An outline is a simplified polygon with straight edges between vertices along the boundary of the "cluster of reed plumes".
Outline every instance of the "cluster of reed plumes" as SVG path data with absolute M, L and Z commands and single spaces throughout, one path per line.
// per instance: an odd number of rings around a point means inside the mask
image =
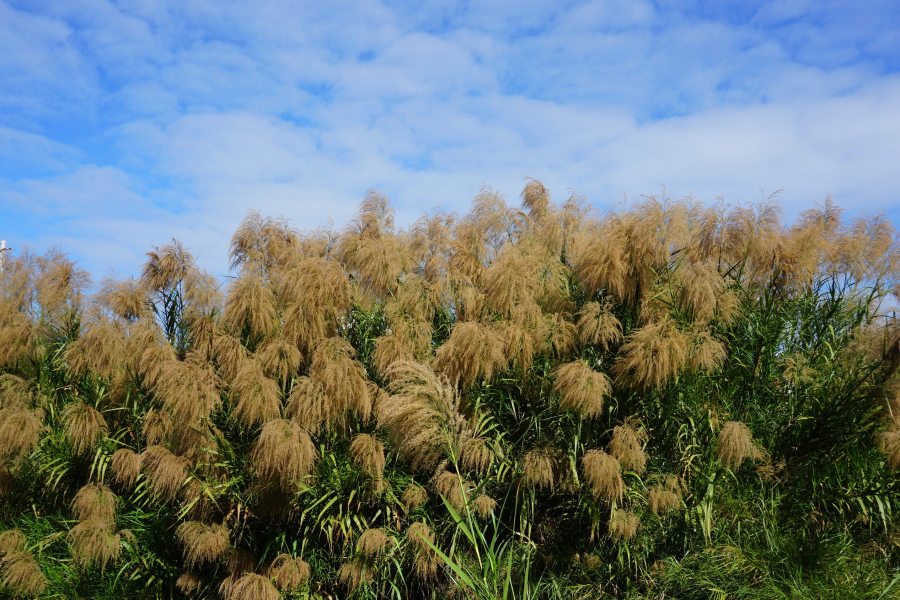
M 151 251 L 138 279 L 104 279 L 95 288 L 77 265 L 58 252 L 10 256 L 0 279 L 0 483 L 6 532 L 0 535 L 0 583 L 9 594 L 111 597 L 127 593 L 253 600 L 286 597 L 487 597 L 493 575 L 536 596 L 558 592 L 586 597 L 655 591 L 690 597 L 713 589 L 674 574 L 695 560 L 723 560 L 722 548 L 756 548 L 760 503 L 774 503 L 771 527 L 818 539 L 840 532 L 849 548 L 871 557 L 868 581 L 880 586 L 897 566 L 898 543 L 890 510 L 900 499 L 895 469 L 900 467 L 900 332 L 887 311 L 900 283 L 900 250 L 892 225 L 881 217 L 846 220 L 830 201 L 785 225 L 775 201 L 739 208 L 647 196 L 614 212 L 596 213 L 577 195 L 556 206 L 540 181 L 527 181 L 519 208 L 485 188 L 465 216 L 435 211 L 401 230 L 385 197 L 371 193 L 349 225 L 339 230 L 297 231 L 287 221 L 250 213 L 230 241 L 231 275 L 226 283 L 202 270 L 177 240 Z

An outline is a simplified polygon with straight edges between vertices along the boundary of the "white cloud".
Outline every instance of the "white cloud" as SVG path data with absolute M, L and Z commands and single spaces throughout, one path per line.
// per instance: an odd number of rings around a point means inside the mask
M 201 262 L 222 274 L 230 234 L 249 208 L 291 218 L 300 227 L 345 223 L 368 188 L 377 188 L 395 200 L 401 224 L 438 204 L 463 212 L 483 182 L 516 199 L 525 175 L 541 178 L 560 200 L 573 188 L 601 206 L 619 201 L 622 193 L 654 193 L 664 184 L 672 194 L 748 201 L 782 187 L 789 212 L 832 194 L 852 209 L 900 208 L 900 187 L 893 172 L 900 149 L 900 82 L 886 70 L 898 45 L 896 14 L 886 3 L 878 11 L 798 2 L 725 12 L 717 6 L 626 2 L 406 3 L 176 2 L 82 0 L 13 8 L 0 2 L 0 47 L 12 52 L 0 61 L 0 108 L 0 156 L 17 158 L 13 168 L 0 170 L 0 200 L 13 208 L 13 233 L 42 246 L 60 242 L 94 271 L 134 271 L 148 248 L 177 236 L 202 256 Z

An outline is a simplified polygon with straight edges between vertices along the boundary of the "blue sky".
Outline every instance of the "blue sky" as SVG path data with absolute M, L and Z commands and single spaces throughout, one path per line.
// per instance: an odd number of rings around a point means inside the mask
M 125 275 L 137 271 L 147 250 L 177 236 L 216 274 L 226 274 L 229 237 L 249 208 L 290 219 L 300 228 L 345 224 L 368 189 L 380 190 L 392 198 L 402 225 L 437 205 L 463 212 L 484 183 L 516 200 L 526 175 L 543 180 L 558 201 L 575 191 L 600 208 L 665 187 L 674 197 L 692 194 L 699 201 L 752 202 L 777 189 L 789 215 L 831 195 L 851 213 L 881 210 L 900 216 L 900 5 L 896 0 L 856 2 L 781 0 L 776 2 L 674 1 L 343 2 L 167 0 L 66 0 L 58 2 L 0 0 L 0 236 L 16 247 L 28 245 L 40 250 L 59 245 L 99 279 L 111 269 Z

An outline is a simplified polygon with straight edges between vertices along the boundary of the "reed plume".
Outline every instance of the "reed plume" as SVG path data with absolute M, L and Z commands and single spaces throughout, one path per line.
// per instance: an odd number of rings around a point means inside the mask
M 233 332 L 237 335 L 241 335 L 245 330 L 251 338 L 261 338 L 271 333 L 276 325 L 277 305 L 275 294 L 266 280 L 257 272 L 247 272 L 234 279 L 229 285 L 225 307 L 222 317 L 224 323 L 231 327 Z
M 688 363 L 690 339 L 668 319 L 657 323 L 652 323 L 645 326 L 629 335 L 621 349 L 621 354 L 613 369 L 618 381 L 630 388 L 661 387 L 665 385 L 683 370 Z
M 554 372 L 556 380 L 553 390 L 560 395 L 561 400 L 560 405 L 563 409 L 579 411 L 585 418 L 595 418 L 602 414 L 604 398 L 611 394 L 612 389 L 608 379 L 604 374 L 594 371 L 583 361 L 578 360 L 560 366 Z
M 310 367 L 310 378 L 322 393 L 313 395 L 309 399 L 310 403 L 319 402 L 320 406 L 312 407 L 314 412 L 322 415 L 326 423 L 333 428 L 338 429 L 345 428 L 349 412 L 354 412 L 365 421 L 371 416 L 372 402 L 366 380 L 366 374 L 363 365 L 354 359 L 356 350 L 341 338 L 330 338 L 321 342 L 316 348 Z
M 585 477 L 591 488 L 592 493 L 595 499 L 601 498 L 607 502 L 612 503 L 621 501 L 624 491 L 624 482 L 621 475 L 619 461 L 614 457 L 607 454 L 601 450 L 589 450 L 582 458 L 582 465 Z
M 46 428 L 33 412 L 20 407 L 13 406 L 0 409 L 0 456 L 8 462 L 12 462 L 30 454 L 40 442 L 41 434 Z
M 718 437 L 718 456 L 726 466 L 732 469 L 738 469 L 745 459 L 755 459 L 758 455 L 750 430 L 744 423 L 737 421 L 730 421 L 725 423 Z
M 360 536 L 357 542 L 357 551 L 362 555 L 372 559 L 378 559 L 392 544 L 391 538 L 387 536 L 381 528 L 370 528 L 363 532 Z
M 413 567 L 417 575 L 424 580 L 430 580 L 435 578 L 437 574 L 438 564 L 438 557 L 432 546 L 434 545 L 434 535 L 430 527 L 425 522 L 415 522 L 409 526 L 407 533 L 407 538 L 414 549 Z
M 178 422 L 190 426 L 207 418 L 222 405 L 219 390 L 219 381 L 213 366 L 202 356 L 190 353 L 184 361 L 174 360 L 164 363 L 158 382 L 154 389 L 167 412 Z
M 542 447 L 533 449 L 525 454 L 522 459 L 523 481 L 526 486 L 534 488 L 554 488 L 554 474 L 555 450 L 548 448 Z
M 187 521 L 179 525 L 176 531 L 176 535 L 183 547 L 183 553 L 186 565 L 189 569 L 222 559 L 226 556 L 231 548 L 228 531 L 224 524 L 215 524 L 209 525 L 194 521 Z
M 636 534 L 640 526 L 640 518 L 631 511 L 618 509 L 613 511 L 609 521 L 609 532 L 614 541 L 619 542 L 631 540 Z
M 460 454 L 460 466 L 465 469 L 474 471 L 478 473 L 484 473 L 489 467 L 493 461 L 494 457 L 494 452 L 487 440 L 481 437 L 470 437 L 463 443 Z
M 342 565 L 338 571 L 338 580 L 352 593 L 362 584 L 373 580 L 375 575 L 375 568 L 370 562 L 360 558 L 356 558 Z
M 167 411 L 150 410 L 143 415 L 141 432 L 149 445 L 155 445 L 165 443 L 172 437 L 174 430 L 174 424 L 171 417 Z
M 231 398 L 235 405 L 233 417 L 246 427 L 251 428 L 271 420 L 280 417 L 281 408 L 279 387 L 277 382 L 265 376 L 263 370 L 256 361 L 248 361 L 238 374 L 233 384 L 230 392 Z
M 199 589 L 202 584 L 202 580 L 198 574 L 191 572 L 184 573 L 179 576 L 175 583 L 176 588 L 182 593 L 186 595 L 190 595 Z
M 81 521 L 69 531 L 67 538 L 72 548 L 72 554 L 76 561 L 86 567 L 95 565 L 100 567 L 101 571 L 105 569 L 108 564 L 117 560 L 121 552 L 121 534 L 114 532 L 114 526 L 111 522 L 95 518 Z
M 376 492 L 380 492 L 383 486 L 383 474 L 385 463 L 385 458 L 383 444 L 374 436 L 367 434 L 358 434 L 351 443 L 350 451 L 353 462 L 364 471 L 372 478 Z
M 493 513 L 497 506 L 497 502 L 489 496 L 482 494 L 477 497 L 474 502 L 475 510 L 480 517 L 485 519 Z
M 270 580 L 264 576 L 254 573 L 249 573 L 238 578 L 232 582 L 226 579 L 220 587 L 220 592 L 226 600 L 280 600 L 281 596 Z
M 0 536 L 0 558 L 9 554 L 21 552 L 25 551 L 27 540 L 26 536 L 18 529 L 12 529 L 3 532 Z
M 642 447 L 647 440 L 647 432 L 642 428 L 638 428 L 638 422 L 628 417 L 622 425 L 614 427 L 612 439 L 609 444 L 608 450 L 611 455 L 616 458 L 623 469 L 639 474 L 643 474 L 646 468 L 647 456 Z
M 296 422 L 280 419 L 274 419 L 263 425 L 258 441 L 257 441 L 250 455 L 257 473 L 263 480 L 275 483 L 285 490 L 291 490 L 313 471 L 318 454 L 308 434 Z
M 395 444 L 394 451 L 416 469 L 433 469 L 439 460 L 444 457 L 459 456 L 461 446 L 468 434 L 466 419 L 460 412 L 461 398 L 446 377 L 437 375 L 427 366 L 409 362 L 400 362 L 393 365 L 389 370 L 390 389 L 393 395 L 384 400 L 379 416 L 380 423 L 389 429 L 391 441 Z
M 75 341 L 68 345 L 64 353 L 64 359 L 72 373 L 77 376 L 85 376 L 89 374 L 105 378 L 110 378 L 123 366 L 124 350 L 125 341 L 121 330 L 114 324 L 104 319 L 100 319 L 92 323 L 83 330 Z
M 256 356 L 265 375 L 274 379 L 283 385 L 296 373 L 301 361 L 301 354 L 299 349 L 282 337 L 276 336 L 266 340 L 258 350 Z
M 79 521 L 94 519 L 110 524 L 114 524 L 116 512 L 116 497 L 110 489 L 102 483 L 91 483 L 82 487 L 76 494 L 72 503 L 73 511 Z
M 73 402 L 66 406 L 62 414 L 66 435 L 74 451 L 78 454 L 83 454 L 93 449 L 100 439 L 107 434 L 108 428 L 107 424 L 101 413 L 93 407 L 80 402 Z
M 649 495 L 649 504 L 652 511 L 656 514 L 663 513 L 667 513 L 677 509 L 681 504 L 683 485 L 680 479 L 673 475 L 667 475 L 663 483 L 658 483 L 651 488 Z
M 125 448 L 121 448 L 112 455 L 111 466 L 116 481 L 126 487 L 132 487 L 141 472 L 142 456 L 129 449 Z
M 141 463 L 152 491 L 163 500 L 172 500 L 187 478 L 190 463 L 186 458 L 174 455 L 162 446 L 155 445 L 147 448 L 141 453 Z
M 424 504 L 428 498 L 427 492 L 425 488 L 414 483 L 410 483 L 408 487 L 404 491 L 402 497 L 402 501 L 406 506 L 408 510 L 413 510 Z
M 604 351 L 609 351 L 611 347 L 621 342 L 623 338 L 622 333 L 622 326 L 620 322 L 611 311 L 611 303 L 590 302 L 585 304 L 578 314 L 577 326 L 579 341 L 585 345 L 593 345 L 602 347 Z
M 48 582 L 34 558 L 29 552 L 12 552 L 0 558 L 0 574 L 3 586 L 12 593 L 12 597 L 37 597 L 45 590 Z
M 290 594 L 297 592 L 304 583 L 309 580 L 311 574 L 309 565 L 299 557 L 295 558 L 288 554 L 280 554 L 273 561 L 270 568 L 272 579 L 275 584 L 282 592 Z
M 474 486 L 457 474 L 449 471 L 443 471 L 434 478 L 434 486 L 437 492 L 441 495 L 458 511 L 462 511 L 468 503 Z
M 877 444 L 879 449 L 886 457 L 886 461 L 889 467 L 893 469 L 900 467 L 900 431 L 894 431 L 881 432 L 877 437 Z
M 454 324 L 450 337 L 436 352 L 435 370 L 447 376 L 451 381 L 466 387 L 480 380 L 488 380 L 506 366 L 505 342 L 491 327 L 475 322 L 463 322 Z

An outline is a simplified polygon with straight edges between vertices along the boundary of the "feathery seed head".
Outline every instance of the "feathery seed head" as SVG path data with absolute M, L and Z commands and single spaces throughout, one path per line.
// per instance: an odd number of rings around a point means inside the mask
M 617 459 L 623 469 L 634 473 L 641 474 L 645 471 L 647 456 L 642 448 L 648 437 L 646 430 L 639 428 L 639 421 L 628 418 L 622 425 L 614 427 L 613 436 L 608 448 L 610 454 Z
M 230 574 L 235 577 L 239 577 L 244 574 L 256 571 L 257 561 L 255 556 L 247 550 L 241 549 L 234 549 L 229 556 L 226 566 Z
M 0 408 L 0 457 L 4 458 L 9 461 L 14 461 L 31 453 L 38 444 L 42 433 L 45 428 L 36 415 L 31 411 L 18 407 Z
M 255 573 L 249 573 L 237 578 L 233 576 L 226 579 L 220 587 L 220 592 L 226 600 L 281 600 L 281 596 L 269 578 Z
M 603 406 L 604 398 L 611 394 L 612 389 L 608 379 L 604 374 L 594 371 L 583 361 L 578 360 L 562 365 L 555 370 L 556 382 L 553 390 L 561 396 L 560 406 L 565 409 L 579 411 L 585 418 L 594 418 L 600 416 Z
M 460 465 L 463 469 L 472 470 L 479 473 L 484 473 L 492 463 L 494 458 L 494 452 L 487 440 L 480 437 L 470 437 L 463 443 L 460 454 Z
M 414 510 L 426 502 L 428 497 L 425 488 L 414 483 L 410 483 L 408 487 L 403 491 L 402 500 L 408 510 Z
M 554 485 L 554 474 L 555 450 L 544 447 L 540 447 L 532 450 L 525 454 L 522 460 L 523 480 L 526 486 L 541 488 L 547 487 L 552 489 Z
M 154 445 L 147 448 L 141 453 L 141 464 L 151 488 L 154 493 L 164 500 L 172 500 L 187 478 L 190 463 L 186 458 L 174 455 L 162 446 Z
M 121 535 L 114 532 L 114 525 L 108 521 L 93 518 L 79 522 L 69 531 L 67 538 L 72 548 L 72 553 L 77 562 L 84 566 L 98 565 L 103 571 L 108 563 L 117 560 L 121 552 Z
M 27 552 L 21 551 L 7 554 L 0 559 L 0 573 L 2 573 L 2 585 L 12 592 L 14 597 L 37 597 L 43 592 L 48 583 L 39 566 L 32 555 Z
M 302 358 L 299 348 L 282 337 L 277 336 L 268 339 L 257 352 L 257 358 L 265 375 L 279 381 L 282 385 L 297 371 Z
M 607 301 L 603 304 L 596 302 L 588 302 L 578 314 L 577 326 L 579 339 L 582 344 L 600 346 L 606 351 L 623 340 L 621 322 L 613 314 L 611 310 L 611 302 Z
M 201 586 L 202 582 L 200 576 L 195 573 L 188 572 L 180 575 L 176 581 L 175 584 L 179 591 L 186 595 L 189 595 L 196 591 Z
M 183 546 L 183 553 L 186 565 L 190 568 L 219 560 L 225 557 L 230 549 L 229 533 L 224 524 L 215 524 L 209 525 L 194 521 L 186 521 L 177 528 L 176 535 Z
M 452 507 L 460 512 L 467 505 L 473 488 L 472 484 L 464 479 L 458 474 L 447 471 L 443 471 L 434 478 L 434 486 L 437 492 L 446 498 Z
M 649 495 L 649 502 L 651 510 L 656 514 L 670 512 L 680 507 L 683 489 L 683 485 L 680 479 L 674 475 L 668 475 L 663 483 L 658 483 L 651 488 Z
M 371 558 L 378 558 L 392 543 L 392 539 L 385 534 L 382 528 L 371 528 L 362 533 L 357 543 L 357 551 L 364 556 Z
M 242 274 L 230 282 L 225 307 L 222 317 L 223 321 L 232 328 L 232 332 L 238 336 L 245 331 L 253 338 L 259 338 L 270 334 L 276 325 L 277 307 L 275 294 L 266 280 L 257 272 L 249 272 Z
M 385 463 L 385 458 L 383 444 L 372 435 L 364 434 L 358 434 L 351 443 L 350 451 L 354 464 L 363 469 L 372 479 L 374 483 L 376 492 L 381 491 L 383 484 L 383 474 Z
M 749 429 L 744 423 L 737 421 L 730 421 L 725 423 L 718 437 L 718 456 L 728 468 L 735 469 L 739 468 L 745 459 L 756 460 L 758 452 L 754 444 L 752 435 Z
M 263 426 L 258 440 L 251 453 L 251 458 L 258 474 L 264 481 L 275 483 L 285 490 L 291 490 L 301 482 L 312 471 L 318 456 L 315 446 L 307 433 L 296 422 L 280 419 L 273 419 Z
M 430 527 L 425 522 L 417 522 L 410 525 L 407 533 L 407 537 L 409 541 L 415 549 L 415 554 L 413 562 L 413 566 L 416 573 L 421 579 L 428 580 L 432 579 L 437 575 L 438 558 L 436 553 L 432 547 L 434 543 L 434 535 Z
M 272 419 L 280 417 L 280 392 L 277 382 L 265 376 L 259 364 L 254 361 L 248 361 L 238 374 L 231 388 L 231 398 L 235 405 L 233 417 L 241 422 L 245 427 L 252 428 Z
M 616 542 L 627 541 L 633 538 L 636 534 L 640 526 L 640 519 L 632 512 L 619 509 L 614 511 L 609 520 L 609 532 L 611 536 Z
M 302 584 L 309 579 L 311 574 L 309 565 L 299 557 L 295 558 L 288 554 L 280 554 L 273 561 L 270 568 L 273 580 L 275 584 L 282 592 L 289 593 L 293 593 L 299 590 Z
M 624 482 L 621 475 L 619 461 L 601 450 L 589 450 L 582 458 L 582 464 L 586 480 L 589 484 L 595 499 L 601 498 L 609 503 L 620 501 L 624 492 Z
M 23 552 L 27 544 L 27 538 L 19 529 L 12 529 L 3 532 L 0 536 L 0 558 L 12 553 Z
M 621 383 L 631 388 L 662 387 L 682 371 L 688 363 L 690 338 L 668 320 L 663 321 L 649 324 L 629 335 L 621 350 L 621 355 L 613 369 Z
M 76 494 L 73 500 L 72 506 L 77 519 L 83 521 L 91 519 L 96 519 L 109 524 L 114 524 L 116 512 L 116 497 L 110 489 L 102 483 L 91 483 L 82 487 Z
M 201 420 L 206 419 L 221 406 L 221 399 L 218 388 L 219 382 L 213 366 L 202 356 L 192 353 L 187 356 L 185 361 L 174 360 L 163 363 L 158 382 L 154 389 L 162 401 L 164 407 L 177 422 L 192 426 Z
M 505 343 L 498 333 L 488 326 L 475 322 L 462 322 L 455 324 L 447 341 L 437 350 L 435 366 L 436 371 L 446 375 L 453 382 L 467 387 L 479 380 L 488 380 L 506 366 Z
M 67 405 L 63 412 L 62 416 L 64 423 L 64 428 L 69 441 L 77 454 L 83 454 L 91 450 L 108 431 L 107 424 L 101 413 L 93 407 L 80 402 L 74 402 Z
M 355 591 L 361 584 L 373 580 L 375 573 L 375 569 L 371 562 L 358 558 L 350 561 L 342 565 L 338 572 L 338 579 L 350 592 Z
M 486 519 L 488 517 L 493 513 L 497 506 L 497 502 L 489 496 L 482 494 L 477 497 L 474 502 L 476 511 L 479 516 Z
M 167 442 L 173 433 L 174 427 L 171 416 L 165 411 L 150 410 L 144 414 L 142 421 L 142 432 L 148 444 L 153 445 L 161 444 Z
M 889 467 L 893 469 L 900 467 L 900 431 L 895 430 L 880 433 L 877 438 L 877 444 L 879 449 L 886 457 L 886 461 Z

